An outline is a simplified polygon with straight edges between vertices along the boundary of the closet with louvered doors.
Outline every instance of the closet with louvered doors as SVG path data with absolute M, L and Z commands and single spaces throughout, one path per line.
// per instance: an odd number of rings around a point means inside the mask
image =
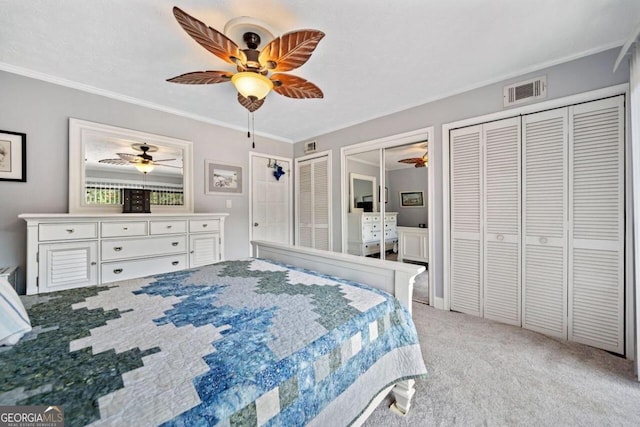
M 523 180 L 522 184 L 523 202 L 523 272 L 522 283 L 523 327 L 549 335 L 567 339 L 567 241 L 568 171 L 568 108 L 563 108 L 524 116 L 522 120 L 523 138 Z
M 450 140 L 451 178 L 451 248 L 451 309 L 520 326 L 520 216 L 520 118 L 518 117 L 452 130 Z
M 450 163 L 451 167 L 450 188 L 451 214 L 451 254 L 450 281 L 451 287 L 450 306 L 451 310 L 483 317 L 482 284 L 483 246 L 482 241 L 482 208 L 481 204 L 482 176 L 482 125 L 452 130 L 450 138 Z
M 624 115 L 624 96 L 577 105 L 569 108 L 569 212 L 568 321 L 568 339 L 618 353 L 624 353 L 624 280 L 625 192 Z
M 524 230 L 523 327 L 622 354 L 624 348 L 624 97 L 618 96 L 523 117 L 524 168 L 523 189 Z
M 624 160 L 624 96 L 609 98 L 450 131 L 451 262 L 450 267 L 451 309 L 492 319 L 619 353 L 624 353 Z
M 330 250 L 330 232 L 329 221 L 330 217 L 329 206 L 329 158 L 327 154 L 319 157 L 296 162 L 297 188 L 296 241 L 297 245 L 319 249 Z

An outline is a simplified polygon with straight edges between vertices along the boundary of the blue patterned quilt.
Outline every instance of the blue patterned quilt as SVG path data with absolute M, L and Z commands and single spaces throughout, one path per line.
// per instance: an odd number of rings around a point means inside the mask
M 106 286 L 82 288 L 25 298 L 34 330 L 14 347 L 0 349 L 0 405 L 60 405 L 64 408 L 66 425 L 146 425 L 225 426 L 248 425 L 290 426 L 310 424 L 325 425 L 346 425 L 353 421 L 379 391 L 399 380 L 422 377 L 426 372 L 412 318 L 396 299 L 383 292 L 359 284 L 258 259 L 247 259 L 121 282 Z

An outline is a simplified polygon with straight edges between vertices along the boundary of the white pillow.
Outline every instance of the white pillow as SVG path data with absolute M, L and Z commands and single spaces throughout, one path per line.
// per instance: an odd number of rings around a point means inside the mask
M 17 343 L 24 334 L 32 330 L 29 317 L 19 297 L 11 285 L 5 281 L 0 280 L 0 346 L 5 345 L 13 345 Z

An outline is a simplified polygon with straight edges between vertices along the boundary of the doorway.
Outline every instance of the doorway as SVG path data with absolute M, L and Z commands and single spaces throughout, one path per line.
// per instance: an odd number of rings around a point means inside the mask
M 280 243 L 292 244 L 292 196 L 291 159 L 275 156 L 250 152 L 250 228 L 249 232 L 250 240 L 261 240 Z

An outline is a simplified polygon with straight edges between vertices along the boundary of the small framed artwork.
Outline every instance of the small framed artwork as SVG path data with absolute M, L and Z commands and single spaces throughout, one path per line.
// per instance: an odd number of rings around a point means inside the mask
M 424 207 L 424 197 L 422 191 L 408 191 L 404 192 L 400 192 L 401 207 Z
M 0 181 L 11 181 L 26 182 L 26 134 L 8 131 L 4 131 L 0 130 Z
M 209 160 L 205 160 L 205 194 L 214 195 L 243 195 L 243 171 L 241 166 L 220 163 Z

